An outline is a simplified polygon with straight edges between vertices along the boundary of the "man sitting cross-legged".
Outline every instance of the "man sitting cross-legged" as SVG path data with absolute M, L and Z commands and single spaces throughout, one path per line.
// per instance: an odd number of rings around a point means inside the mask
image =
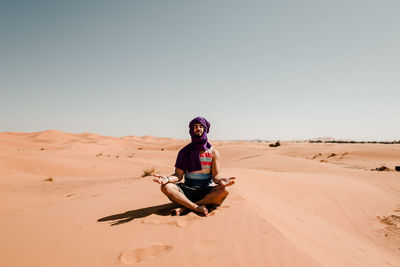
M 209 131 L 210 125 L 208 121 L 201 117 L 197 117 L 188 124 L 192 142 L 179 151 L 175 166 L 175 173 L 170 176 L 165 176 L 154 174 L 153 181 L 161 184 L 161 191 L 172 201 L 183 206 L 174 210 L 176 215 L 181 215 L 187 208 L 206 216 L 208 215 L 207 205 L 220 205 L 229 193 L 226 187 L 234 184 L 235 177 L 225 178 L 219 177 L 219 154 L 217 150 L 213 148 L 208 141 L 207 134 Z M 184 178 L 184 183 L 179 182 Z

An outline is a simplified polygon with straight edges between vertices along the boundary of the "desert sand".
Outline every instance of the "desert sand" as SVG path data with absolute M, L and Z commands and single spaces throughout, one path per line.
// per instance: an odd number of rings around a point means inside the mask
M 400 145 L 370 144 L 315 144 L 282 142 L 280 147 L 272 148 L 265 142 L 233 141 L 210 141 L 221 154 L 222 176 L 237 176 L 236 184 L 230 187 L 230 194 L 223 204 L 205 217 L 192 213 L 180 217 L 170 215 L 170 202 L 160 191 L 160 186 L 152 181 L 150 176 L 142 177 L 145 170 L 155 169 L 157 173 L 168 175 L 173 173 L 177 152 L 189 141 L 147 136 L 107 137 L 91 133 L 75 134 L 51 130 L 35 133 L 0 132 L 0 252 L 0 266 L 123 266 L 132 264 L 142 266 L 379 266 L 400 266 L 400 172 L 392 171 L 379 172 L 370 170 L 383 165 L 391 169 L 400 164 Z

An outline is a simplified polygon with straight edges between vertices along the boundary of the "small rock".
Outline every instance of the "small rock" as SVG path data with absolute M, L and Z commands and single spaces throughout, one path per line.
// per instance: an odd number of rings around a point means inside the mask
M 322 156 L 322 154 L 320 153 L 315 155 L 311 158 L 314 159 L 319 156 Z

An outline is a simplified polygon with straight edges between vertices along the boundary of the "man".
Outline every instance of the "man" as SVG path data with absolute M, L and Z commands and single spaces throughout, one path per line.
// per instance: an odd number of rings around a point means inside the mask
M 175 214 L 180 216 L 187 208 L 206 216 L 209 214 L 206 205 L 220 205 L 229 193 L 226 187 L 234 184 L 235 177 L 223 178 L 219 177 L 219 161 L 220 157 L 218 152 L 208 141 L 207 132 L 209 134 L 210 124 L 205 118 L 199 117 L 195 117 L 189 124 L 189 132 L 191 136 L 191 142 L 179 151 L 175 166 L 175 173 L 169 176 L 165 176 L 154 174 L 153 181 L 161 184 L 161 191 L 173 202 L 182 205 L 183 207 L 175 209 Z M 185 177 L 184 183 L 180 182 Z

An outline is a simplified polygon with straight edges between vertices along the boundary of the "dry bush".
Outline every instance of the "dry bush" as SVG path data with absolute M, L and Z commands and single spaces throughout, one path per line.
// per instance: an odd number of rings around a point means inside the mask
M 374 169 L 371 169 L 371 171 L 391 171 L 391 169 L 385 166 L 380 166 L 382 167 L 378 167 Z
M 277 147 L 281 145 L 279 139 L 275 144 L 271 144 L 268 146 L 273 147 Z
M 143 170 L 142 178 L 143 177 L 150 176 L 154 174 L 155 172 L 155 168 L 150 168 L 152 169 L 147 169 Z

